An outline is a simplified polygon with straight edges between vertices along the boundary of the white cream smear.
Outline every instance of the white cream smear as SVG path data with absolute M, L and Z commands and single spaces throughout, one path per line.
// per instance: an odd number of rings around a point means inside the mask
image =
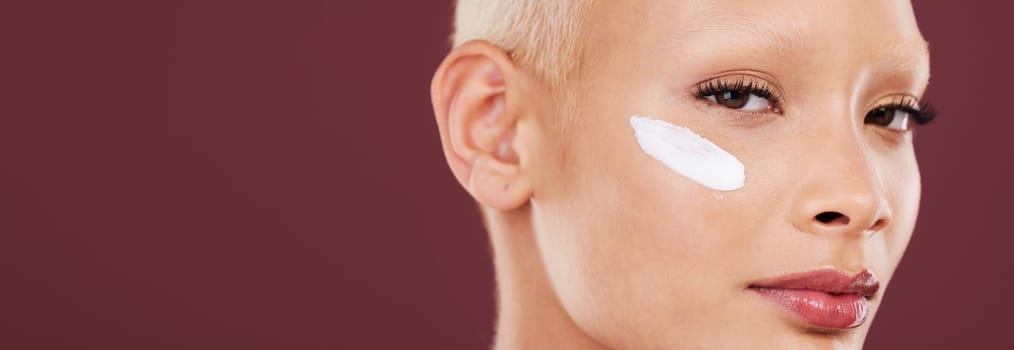
M 635 131 L 635 136 L 643 151 L 676 172 L 702 185 L 715 190 L 730 191 L 742 188 L 745 183 L 745 167 L 736 157 L 687 128 L 647 117 L 635 115 L 630 118 L 630 123 Z

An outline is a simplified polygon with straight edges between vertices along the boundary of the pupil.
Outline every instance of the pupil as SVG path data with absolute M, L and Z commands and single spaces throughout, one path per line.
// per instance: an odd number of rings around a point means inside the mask
M 867 122 L 878 125 L 889 125 L 893 118 L 893 114 L 891 109 L 883 108 L 879 108 L 870 112 L 866 119 L 867 119 Z
M 728 91 L 723 93 L 716 95 L 716 99 L 718 103 L 728 108 L 737 109 L 741 108 L 746 105 L 749 98 L 750 94 L 739 91 Z

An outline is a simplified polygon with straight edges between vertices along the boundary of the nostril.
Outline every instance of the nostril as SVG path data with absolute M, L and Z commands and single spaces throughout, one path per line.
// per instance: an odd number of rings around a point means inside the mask
M 849 224 L 849 218 L 843 214 L 836 212 L 823 212 L 815 216 L 815 219 L 825 224 L 833 224 L 835 223 L 845 225 Z

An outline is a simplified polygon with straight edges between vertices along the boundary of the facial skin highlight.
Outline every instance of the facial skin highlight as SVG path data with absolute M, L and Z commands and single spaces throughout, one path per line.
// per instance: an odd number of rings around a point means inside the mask
M 432 95 L 443 148 L 453 174 L 482 207 L 493 246 L 498 288 L 497 349 L 860 349 L 913 231 L 920 197 L 920 178 L 909 128 L 932 117 L 917 108 L 929 78 L 929 55 L 908 0 L 748 1 L 630 0 L 595 2 L 587 14 L 578 74 L 565 85 L 570 101 L 550 92 L 552 86 L 499 48 L 483 41 L 471 41 L 452 50 L 433 78 Z M 643 153 L 629 125 L 631 114 L 641 114 L 689 128 L 734 155 L 745 166 L 746 186 L 729 192 L 710 189 L 674 172 Z M 814 271 L 879 281 L 873 295 L 860 295 L 869 315 L 855 328 L 826 326 L 788 311 L 757 291 Z

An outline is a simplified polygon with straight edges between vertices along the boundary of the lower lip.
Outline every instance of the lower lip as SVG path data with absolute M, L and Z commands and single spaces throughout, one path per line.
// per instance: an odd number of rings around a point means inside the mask
M 868 314 L 868 303 L 865 297 L 857 294 L 847 294 L 835 295 L 820 291 L 795 289 L 761 288 L 751 288 L 766 298 L 779 306 L 801 318 L 812 325 L 820 328 L 839 329 L 855 328 L 863 324 Z

